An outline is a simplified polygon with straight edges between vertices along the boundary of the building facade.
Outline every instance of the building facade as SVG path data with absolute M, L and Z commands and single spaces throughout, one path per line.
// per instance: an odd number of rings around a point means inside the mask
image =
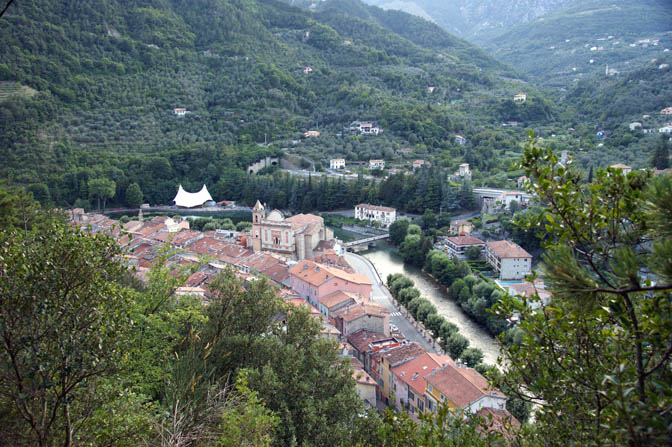
M 396 219 L 396 209 L 388 207 L 366 204 L 360 204 L 355 206 L 355 219 L 366 220 L 373 222 L 378 222 L 382 228 L 388 228 Z
M 330 169 L 344 169 L 346 163 L 345 159 L 341 158 L 337 159 L 331 159 L 330 162 Z
M 485 257 L 487 262 L 492 265 L 500 280 L 517 280 L 522 279 L 531 273 L 531 267 L 532 257 L 528 252 L 518 245 L 513 242 L 506 240 L 501 241 L 487 242 L 485 246 Z
M 270 251 L 295 260 L 300 260 L 314 257 L 314 251 L 320 242 L 333 239 L 333 231 L 327 228 L 322 217 L 309 214 L 300 214 L 286 218 L 277 210 L 272 211 L 267 216 L 265 208 L 258 200 L 253 209 L 253 223 L 250 240 L 251 247 L 255 251 Z

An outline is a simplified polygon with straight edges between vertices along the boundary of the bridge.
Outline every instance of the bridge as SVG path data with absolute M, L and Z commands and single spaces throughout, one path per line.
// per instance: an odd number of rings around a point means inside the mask
M 389 234 L 382 234 L 384 235 L 379 235 L 370 237 L 363 239 L 358 240 L 349 242 L 343 244 L 344 248 L 350 248 L 359 245 L 368 244 L 380 240 L 389 238 Z

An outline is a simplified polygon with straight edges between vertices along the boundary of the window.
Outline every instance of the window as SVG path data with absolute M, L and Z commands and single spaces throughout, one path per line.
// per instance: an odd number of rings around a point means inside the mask
M 419 400 L 418 403 L 418 407 L 420 411 L 424 411 L 424 405 L 423 401 Z
M 428 400 L 427 404 L 427 408 L 430 410 L 432 410 L 433 407 L 432 402 L 431 400 Z
M 409 399 L 410 401 L 414 401 L 414 394 L 410 392 L 409 393 Z
M 433 388 L 431 384 L 428 384 L 428 391 L 431 392 L 433 391 Z

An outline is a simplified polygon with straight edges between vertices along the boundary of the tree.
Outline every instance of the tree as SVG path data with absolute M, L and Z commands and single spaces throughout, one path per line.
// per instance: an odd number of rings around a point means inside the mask
M 514 200 L 512 200 L 509 205 L 509 210 L 511 214 L 514 214 L 519 211 L 520 207 L 518 201 Z
M 451 357 L 455 359 L 460 358 L 464 350 L 468 347 L 469 343 L 468 339 L 460 334 L 454 331 L 448 338 L 444 340 L 442 347 L 447 351 Z
M 389 226 L 389 234 L 390 242 L 398 247 L 401 244 L 406 236 L 410 222 L 407 218 L 398 219 Z
M 126 205 L 131 208 L 136 208 L 140 207 L 143 202 L 143 194 L 141 189 L 139 185 L 135 183 L 130 183 L 125 192 Z
M 106 178 L 96 178 L 88 180 L 88 184 L 89 198 L 96 197 L 98 205 L 97 208 L 100 209 L 100 204 L 101 198 L 103 201 L 103 210 L 104 210 L 107 199 L 114 197 L 116 190 L 116 183 L 113 181 Z
M 479 247 L 473 246 L 465 250 L 465 254 L 468 260 L 475 260 L 481 257 L 481 250 Z
M 462 353 L 460 358 L 466 365 L 473 368 L 477 365 L 482 362 L 483 358 L 483 354 L 481 350 L 477 348 L 466 348 Z
M 427 208 L 424 213 L 421 220 L 422 224 L 422 228 L 426 230 L 431 228 L 435 228 L 437 224 L 437 219 L 436 215 L 431 209 Z
M 519 348 L 513 347 L 503 350 L 508 369 L 501 382 L 521 400 L 539 405 L 535 415 L 535 429 L 529 436 L 536 445 L 565 445 L 569 442 L 584 445 L 662 445 L 669 442 L 670 408 L 672 404 L 672 373 L 668 367 L 672 350 L 672 330 L 670 292 L 672 288 L 672 180 L 667 177 L 651 178 L 650 172 L 638 171 L 625 175 L 618 169 L 597 170 L 593 183 L 580 183 L 580 174 L 559 164 L 553 152 L 531 143 L 526 147 L 520 166 L 533 181 L 530 187 L 546 207 L 518 222 L 524 229 L 544 225 L 547 231 L 543 261 L 544 280 L 553 297 L 553 305 L 539 311 L 532 310 L 526 303 L 505 296 L 495 308 L 501 316 L 519 315 L 523 341 Z
M 3 439 L 10 444 L 18 445 L 24 442 L 41 446 L 52 445 L 57 442 L 67 446 L 73 445 L 75 437 L 81 436 L 92 422 L 91 414 L 109 402 L 102 399 L 107 394 L 96 391 L 117 368 L 123 356 L 131 323 L 129 316 L 130 303 L 119 284 L 127 268 L 115 260 L 121 254 L 113 240 L 104 236 L 94 237 L 81 233 L 58 221 L 47 221 L 32 231 L 5 229 L 0 233 L 0 324 L 2 330 L 0 389 L 0 402 L 5 410 L 2 424 L 9 432 L 2 433 Z
M 660 139 L 654 150 L 652 157 L 651 163 L 653 167 L 660 170 L 664 170 L 670 168 L 670 162 L 669 137 L 667 134 L 663 134 Z

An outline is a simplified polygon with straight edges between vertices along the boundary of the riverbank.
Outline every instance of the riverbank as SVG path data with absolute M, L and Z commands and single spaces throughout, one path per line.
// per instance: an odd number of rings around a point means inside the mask
M 427 298 L 437 309 L 437 313 L 442 316 L 448 321 L 454 323 L 459 329 L 460 333 L 470 341 L 470 346 L 481 350 L 484 355 L 484 362 L 495 365 L 500 351 L 499 343 L 480 325 L 464 312 L 457 302 L 453 301 L 445 291 L 445 287 L 440 284 L 420 269 L 405 265 L 400 257 L 393 252 L 393 248 L 388 243 L 381 243 L 377 248 L 362 253 L 374 266 L 382 281 L 390 274 L 401 273 L 412 279 L 423 297 Z

